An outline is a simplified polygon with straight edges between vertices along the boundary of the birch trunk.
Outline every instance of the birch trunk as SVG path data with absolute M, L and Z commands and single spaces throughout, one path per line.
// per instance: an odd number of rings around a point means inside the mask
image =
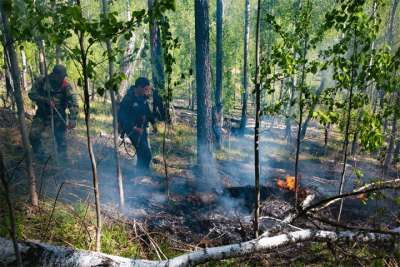
M 21 89 L 24 91 L 26 91 L 27 87 L 27 63 L 25 51 L 26 50 L 22 49 L 20 51 L 22 67 L 21 72 Z
M 168 260 L 160 261 L 154 261 L 135 259 L 130 259 L 117 256 L 50 245 L 34 242 L 20 242 L 19 246 L 25 266 L 57 266 L 61 267 L 74 266 L 79 266 L 83 267 L 96 266 L 153 267 L 173 267 L 194 266 L 212 261 L 217 261 L 232 258 L 245 257 L 256 253 L 276 251 L 280 248 L 308 241 L 337 243 L 342 242 L 352 242 L 373 243 L 380 242 L 384 243 L 393 242 L 398 242 L 398 234 L 400 234 L 400 228 L 396 228 L 386 234 L 380 233 L 371 233 L 363 231 L 330 231 L 305 229 L 269 237 L 265 236 L 245 242 L 216 247 L 206 248 L 184 254 Z M 6 265 L 10 265 L 14 264 L 15 258 L 12 249 L 12 242 L 6 239 L 0 237 L 0 262 Z M 32 253 L 35 257 L 31 257 Z
M 357 50 L 357 46 L 356 37 L 354 34 L 353 39 L 353 51 L 352 60 L 351 73 L 350 82 L 349 99 L 349 103 L 347 109 L 347 116 L 346 120 L 345 133 L 343 149 L 343 165 L 340 180 L 339 191 L 338 193 L 339 195 L 343 193 L 347 163 L 348 154 L 349 136 L 351 119 L 351 115 L 354 87 L 354 83 L 356 67 L 355 65 Z M 337 221 L 340 222 L 343 205 L 344 199 L 342 199 L 340 203 L 339 213 L 338 214 Z
M 113 88 L 109 88 L 112 109 L 113 125 L 113 138 L 114 152 L 114 156 L 116 167 L 116 174 L 118 187 L 120 208 L 123 209 L 124 207 L 124 193 L 123 180 L 120 163 L 118 148 L 118 130 L 117 109 L 115 95 Z M 114 67 L 112 55 L 112 47 L 111 40 L 107 40 L 106 44 L 107 48 L 108 57 L 108 61 L 109 67 L 108 65 L 109 79 L 111 80 L 114 74 Z M 103 14 L 108 14 L 108 0 L 102 0 L 103 10 Z
M 128 41 L 120 64 L 120 72 L 124 74 L 126 77 L 126 79 L 122 81 L 119 88 L 117 97 L 121 100 L 121 96 L 125 94 L 126 90 L 128 89 L 128 85 L 134 64 L 133 55 L 135 47 L 136 35 L 134 32 L 131 37 Z M 130 0 L 126 0 L 126 11 L 127 21 L 131 20 L 131 9 Z M 140 56 L 141 52 L 140 49 L 139 49 L 138 53 Z
M 93 182 L 95 200 L 96 216 L 96 251 L 101 251 L 101 213 L 99 185 L 99 180 L 97 170 L 96 160 L 94 154 L 90 134 L 90 106 L 89 83 L 87 65 L 87 51 L 84 42 L 85 32 L 79 32 L 78 35 L 80 50 L 81 64 L 83 77 L 84 103 L 85 121 L 86 127 L 86 131 L 87 145 L 89 156 L 91 162 Z M 81 5 L 80 0 L 77 0 L 76 3 L 81 10 Z
M 256 32 L 256 38 L 255 49 L 256 53 L 255 72 L 255 85 L 256 103 L 255 116 L 254 139 L 254 152 L 255 180 L 255 200 L 254 223 L 254 234 L 257 239 L 259 232 L 260 199 L 260 153 L 259 149 L 260 137 L 259 133 L 260 129 L 261 98 L 260 70 L 260 22 L 261 2 L 262 1 L 258 0 L 257 9 Z

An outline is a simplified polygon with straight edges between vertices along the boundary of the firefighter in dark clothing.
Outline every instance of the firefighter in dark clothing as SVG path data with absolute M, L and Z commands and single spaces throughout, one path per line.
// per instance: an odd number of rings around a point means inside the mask
M 64 162 L 68 160 L 67 153 L 67 146 L 65 134 L 67 129 L 71 129 L 75 128 L 78 111 L 78 104 L 77 97 L 70 84 L 66 79 L 67 73 L 67 68 L 63 65 L 55 65 L 51 74 L 46 77 L 40 77 L 33 85 L 28 95 L 29 97 L 37 107 L 36 113 L 33 119 L 30 135 L 31 144 L 36 157 L 39 160 L 44 160 L 44 156 L 42 144 L 42 134 L 50 127 L 52 119 L 54 120 L 54 136 L 57 144 L 57 148 L 59 155 Z M 54 112 L 54 115 L 51 119 L 51 108 Z M 69 111 L 69 117 L 66 113 L 67 108 Z
M 137 168 L 139 171 L 148 172 L 150 171 L 150 164 L 152 157 L 151 150 L 148 138 L 148 123 L 151 122 L 153 127 L 154 132 L 158 132 L 153 114 L 150 108 L 149 99 L 152 94 L 152 88 L 148 79 L 141 77 L 136 80 L 135 85 L 130 87 L 122 101 L 119 108 L 118 115 L 119 131 L 122 137 L 126 134 L 130 139 L 136 150 L 137 160 Z

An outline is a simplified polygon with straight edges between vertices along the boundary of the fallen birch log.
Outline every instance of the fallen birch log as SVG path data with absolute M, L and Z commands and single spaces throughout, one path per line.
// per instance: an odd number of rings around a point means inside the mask
M 100 266 L 168 266 L 172 267 L 179 266 L 193 266 L 213 260 L 220 260 L 250 255 L 259 252 L 266 252 L 290 245 L 307 241 L 324 242 L 356 241 L 365 243 L 372 242 L 383 242 L 392 241 L 399 242 L 400 228 L 396 228 L 389 234 L 385 234 L 369 233 L 357 231 L 346 231 L 338 232 L 308 229 L 304 230 L 296 231 L 271 237 L 263 237 L 245 242 L 217 247 L 207 248 L 189 253 L 164 261 L 154 261 L 131 259 L 95 252 L 79 250 L 28 241 L 19 243 L 24 266 Z M 0 263 L 13 266 L 15 260 L 15 256 L 12 241 L 0 237 Z
M 400 189 L 400 179 L 393 179 L 393 180 L 373 182 L 365 185 L 356 189 L 351 192 L 338 195 L 327 198 L 320 201 L 311 205 L 304 207 L 302 212 L 303 214 L 311 211 L 316 212 L 326 208 L 337 202 L 339 202 L 341 199 L 362 194 L 367 194 L 376 191 L 387 189 Z

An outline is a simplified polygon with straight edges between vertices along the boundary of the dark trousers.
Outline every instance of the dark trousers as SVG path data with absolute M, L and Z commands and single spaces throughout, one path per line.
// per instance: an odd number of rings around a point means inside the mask
M 152 157 L 151 149 L 148 138 L 148 133 L 146 128 L 141 135 L 137 134 L 131 134 L 129 137 L 136 150 L 137 162 L 137 169 L 146 171 L 150 169 L 150 164 Z
M 33 151 L 38 158 L 44 158 L 44 152 L 42 142 L 42 134 L 46 131 L 51 131 L 51 126 L 50 122 L 39 117 L 34 116 L 32 124 L 30 135 L 30 139 Z M 54 131 L 57 148 L 58 155 L 62 158 L 66 158 L 67 156 L 66 133 L 66 129 L 65 125 L 61 122 L 55 120 L 55 126 Z

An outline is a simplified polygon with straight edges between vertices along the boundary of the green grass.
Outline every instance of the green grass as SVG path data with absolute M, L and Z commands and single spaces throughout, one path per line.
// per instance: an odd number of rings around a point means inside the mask
M 104 132 L 110 134 L 112 133 L 112 123 L 111 108 L 109 103 L 100 102 L 96 101 L 91 103 L 90 115 L 91 117 L 90 124 L 91 130 L 91 134 L 94 135 L 101 133 L 99 132 Z M 75 130 L 75 134 L 85 136 L 86 134 L 85 116 L 83 110 L 83 106 L 80 106 L 77 123 L 77 127 Z
M 60 203 L 58 203 L 51 217 L 53 201 L 40 202 L 40 208 L 34 211 L 27 205 L 22 202 L 17 202 L 16 216 L 17 230 L 17 235 L 19 239 L 24 239 L 37 240 L 41 242 L 72 247 L 78 249 L 93 250 L 95 241 L 95 213 L 90 207 L 86 213 L 86 205 L 80 204 L 72 206 Z M 117 224 L 113 222 L 104 222 L 102 230 L 102 246 L 101 251 L 104 253 L 126 257 L 138 257 L 140 252 L 138 244 L 132 240 L 131 233 L 127 230 L 123 224 Z M 10 238 L 9 233 L 9 218 L 7 212 L 3 210 L 6 206 L 4 201 L 1 200 L 1 206 L 0 213 L 4 219 L 0 224 L 0 236 Z M 50 218 L 52 218 L 49 224 Z

